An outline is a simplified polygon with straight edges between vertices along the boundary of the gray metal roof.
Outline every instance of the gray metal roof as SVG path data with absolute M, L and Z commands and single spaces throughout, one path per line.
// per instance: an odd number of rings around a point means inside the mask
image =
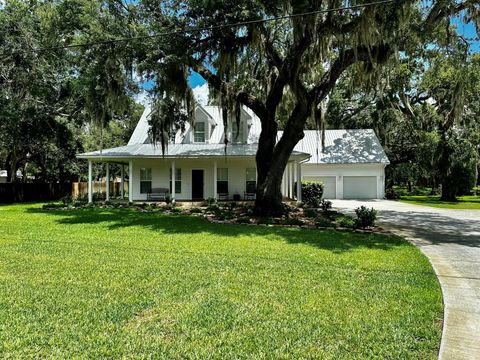
M 308 163 L 313 164 L 339 164 L 368 163 L 377 163 L 388 164 L 390 163 L 375 133 L 372 129 L 347 129 L 343 130 L 325 130 L 325 148 L 321 148 L 321 132 L 314 130 L 306 130 L 304 138 L 295 146 L 294 150 L 307 153 L 311 155 Z M 278 137 L 279 139 L 283 132 L 279 130 Z
M 224 144 L 170 144 L 166 150 L 165 154 L 163 154 L 160 146 L 154 146 L 151 144 L 135 144 L 114 148 L 106 149 L 85 153 L 78 155 L 79 158 L 118 158 L 118 159 L 135 157 L 142 158 L 156 157 L 179 158 L 217 157 L 228 156 L 251 157 L 255 156 L 257 149 L 257 144 L 242 144 L 228 145 L 226 150 Z M 305 153 L 294 151 L 291 156 L 302 159 L 306 159 L 310 156 Z
M 325 149 L 321 148 L 321 132 L 313 130 L 307 130 L 304 137 L 295 147 L 293 156 L 306 158 L 311 155 L 307 163 L 314 164 L 339 164 L 374 163 L 389 164 L 389 161 L 373 129 L 352 129 L 350 130 L 325 130 Z M 197 109 L 207 114 L 216 124 L 207 144 L 194 144 L 184 143 L 184 138 L 191 126 L 187 124 L 185 133 L 177 132 L 175 143 L 169 145 L 164 157 L 212 157 L 225 155 L 225 148 L 223 143 L 224 135 L 224 129 L 220 106 L 205 106 L 197 105 Z M 103 149 L 101 156 L 99 151 L 91 152 L 78 155 L 79 158 L 85 158 L 112 157 L 117 158 L 148 157 L 163 157 L 161 147 L 150 144 L 148 133 L 149 129 L 148 120 L 151 110 L 147 106 L 129 141 L 127 146 L 110 149 Z M 259 118 L 248 109 L 242 107 L 242 118 L 250 123 L 247 144 L 234 144 L 227 147 L 227 156 L 255 156 L 259 137 L 261 130 L 261 124 Z M 279 140 L 283 132 L 279 131 L 277 136 Z
M 148 107 L 145 107 L 144 111 L 130 139 L 129 140 L 128 145 L 139 144 L 143 144 L 149 142 L 148 134 L 149 128 L 148 119 L 150 115 L 151 111 L 151 108 L 147 106 Z

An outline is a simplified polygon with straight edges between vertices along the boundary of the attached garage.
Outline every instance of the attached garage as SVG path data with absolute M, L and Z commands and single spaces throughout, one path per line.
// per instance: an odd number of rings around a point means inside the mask
M 343 176 L 343 199 L 373 199 L 377 198 L 377 176 Z
M 328 199 L 335 199 L 336 197 L 336 177 L 334 176 L 306 176 L 305 175 L 304 180 L 317 181 L 322 182 L 324 185 L 324 189 L 323 198 Z
M 305 136 L 295 147 L 296 151 L 307 153 L 311 155 L 309 159 L 301 164 L 301 177 L 305 180 L 312 180 L 321 181 L 325 184 L 324 198 L 331 199 L 375 199 L 384 197 L 385 179 L 385 167 L 390 163 L 374 131 L 370 129 L 360 129 L 350 130 L 326 130 L 324 147 L 322 147 L 318 131 L 304 131 Z

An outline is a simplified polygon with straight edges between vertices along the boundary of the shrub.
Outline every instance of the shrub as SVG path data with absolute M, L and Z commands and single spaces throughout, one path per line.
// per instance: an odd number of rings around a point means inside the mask
M 342 227 L 354 229 L 356 226 L 355 218 L 354 220 L 352 217 L 345 215 L 343 215 L 337 218 L 338 224 Z
M 232 211 L 228 210 L 224 210 L 218 209 L 219 210 L 215 213 L 215 217 L 219 220 L 229 220 L 234 218 L 234 215 Z
M 216 202 L 217 202 L 215 198 L 211 197 L 210 197 L 206 199 L 205 203 L 207 206 L 211 206 L 216 204 Z
M 399 194 L 392 188 L 388 188 L 386 191 L 385 195 L 386 199 L 392 200 L 396 200 L 400 198 L 400 194 Z
M 302 198 L 304 203 L 309 206 L 315 207 L 319 207 L 323 193 L 323 183 L 314 181 L 302 181 L 301 186 L 302 184 Z
M 240 224 L 249 224 L 251 223 L 251 219 L 248 217 L 240 217 L 236 219 L 236 222 Z
M 168 205 L 172 203 L 172 199 L 171 195 L 166 195 L 165 198 L 165 203 Z
M 259 218 L 257 222 L 259 224 L 263 224 L 267 225 L 274 224 L 276 223 L 275 219 L 270 217 L 262 217 L 264 218 Z
M 300 226 L 304 225 L 304 221 L 300 220 L 302 219 L 294 218 L 287 218 L 284 223 L 285 225 Z
M 327 228 L 336 227 L 335 224 L 328 220 L 323 218 L 321 218 L 316 221 L 315 226 L 318 228 Z
M 71 195 L 67 195 L 63 197 L 59 200 L 65 205 L 70 204 L 74 201 L 73 200 Z
M 182 212 L 182 209 L 177 207 L 173 208 L 169 211 L 173 214 L 178 214 Z
M 106 195 L 105 193 L 97 192 L 92 194 L 92 201 L 95 202 L 100 201 L 104 201 L 106 199 Z M 87 197 L 88 199 L 88 194 Z
M 217 213 L 221 212 L 220 208 L 216 205 L 211 205 L 207 207 L 206 210 L 209 213 L 217 214 Z
M 195 213 L 201 213 L 203 212 L 202 209 L 198 208 L 191 208 L 190 211 L 190 213 L 194 214 Z
M 356 222 L 356 226 L 360 228 L 363 228 L 372 227 L 375 225 L 375 221 L 377 217 L 377 212 L 374 208 L 370 208 L 370 209 L 364 206 L 360 206 L 360 207 L 355 209 L 355 212 L 357 216 Z
M 327 213 L 331 210 L 332 206 L 332 202 L 328 200 L 322 199 L 320 203 L 320 208 L 321 208 L 323 213 Z
M 305 210 L 304 208 L 304 215 L 309 218 L 315 218 L 317 215 L 317 211 L 316 213 L 315 209 L 310 208 L 306 208 Z

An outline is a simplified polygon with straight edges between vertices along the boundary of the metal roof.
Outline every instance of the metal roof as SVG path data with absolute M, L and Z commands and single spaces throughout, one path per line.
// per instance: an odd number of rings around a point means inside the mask
M 225 148 L 224 144 L 170 144 L 163 155 L 160 146 L 154 146 L 151 144 L 134 144 L 120 147 L 95 151 L 78 155 L 79 158 L 130 158 L 134 157 L 143 158 L 156 157 L 177 158 L 219 157 L 227 156 L 232 157 L 250 157 L 255 156 L 257 149 L 257 144 L 241 144 L 229 145 Z M 310 155 L 305 153 L 294 151 L 291 156 L 306 160 Z
M 345 129 L 343 130 L 325 130 L 325 146 L 322 150 L 321 141 L 321 132 L 314 130 L 306 130 L 304 138 L 295 146 L 294 150 L 307 153 L 312 155 L 307 163 L 312 164 L 332 164 L 377 163 L 388 164 L 390 163 L 375 133 L 372 129 Z M 283 132 L 279 130 L 278 139 L 282 136 Z
M 147 107 L 141 117 L 129 141 L 127 146 L 109 149 L 87 153 L 78 155 L 79 158 L 85 158 L 112 157 L 116 158 L 147 157 L 208 157 L 225 156 L 224 135 L 224 127 L 220 107 L 216 106 L 205 106 L 197 105 L 197 109 L 205 113 L 216 123 L 208 143 L 204 144 L 198 144 L 184 143 L 184 139 L 190 128 L 190 124 L 187 124 L 185 133 L 177 132 L 174 144 L 169 144 L 166 153 L 162 154 L 161 147 L 150 144 L 148 118 L 152 109 Z M 325 148 L 321 148 L 321 131 L 306 130 L 304 138 L 297 144 L 292 155 L 305 158 L 309 157 L 308 164 L 335 164 L 374 163 L 389 164 L 389 161 L 373 129 L 351 129 L 349 130 L 325 130 Z M 261 124 L 259 118 L 250 110 L 242 107 L 241 118 L 250 123 L 247 144 L 235 144 L 227 146 L 226 156 L 255 156 L 259 137 L 261 130 Z M 277 136 L 278 140 L 282 136 L 283 132 L 279 131 Z

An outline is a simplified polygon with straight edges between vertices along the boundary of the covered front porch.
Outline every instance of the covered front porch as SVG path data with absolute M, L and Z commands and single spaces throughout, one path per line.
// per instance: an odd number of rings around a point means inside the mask
M 105 164 L 106 179 L 110 177 L 110 164 L 120 165 L 121 173 L 121 192 L 120 199 L 125 199 L 124 186 L 125 177 L 128 173 L 128 202 L 167 201 L 178 202 L 184 202 L 209 200 L 222 201 L 254 201 L 257 183 L 257 171 L 254 157 L 226 156 L 218 156 L 207 158 L 168 158 L 156 157 L 130 158 L 88 157 L 88 201 L 93 203 L 92 167 L 94 162 Z M 285 201 L 301 201 L 301 158 L 291 157 L 283 176 L 281 189 Z M 107 181 L 105 199 L 110 201 L 110 185 Z

